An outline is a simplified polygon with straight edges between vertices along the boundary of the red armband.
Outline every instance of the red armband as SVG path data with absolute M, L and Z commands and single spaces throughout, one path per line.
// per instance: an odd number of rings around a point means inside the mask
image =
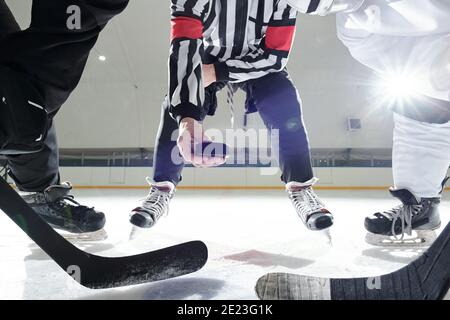
M 194 18 L 186 17 L 177 17 L 171 21 L 171 41 L 178 38 L 201 39 L 203 35 L 203 23 L 199 20 Z
M 268 26 L 266 33 L 266 48 L 270 49 L 282 51 L 290 51 L 291 49 L 295 33 L 295 26 Z

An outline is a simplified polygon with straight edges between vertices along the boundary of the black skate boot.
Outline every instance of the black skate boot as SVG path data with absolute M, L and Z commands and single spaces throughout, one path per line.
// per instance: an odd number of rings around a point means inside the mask
M 396 207 L 390 210 L 376 213 L 372 216 L 365 219 L 365 226 L 368 232 L 366 239 L 367 242 L 374 245 L 383 246 L 429 246 L 437 238 L 433 230 L 440 228 L 441 223 L 439 212 L 440 197 L 417 199 L 409 190 L 403 189 L 390 189 L 391 194 L 402 202 L 402 205 Z M 406 238 L 406 236 L 411 237 L 414 230 L 418 236 L 411 238 Z
M 26 193 L 22 194 L 23 199 L 48 223 L 55 228 L 73 234 L 78 234 L 72 238 L 83 240 L 92 240 L 88 235 L 95 235 L 99 238 L 104 238 L 105 236 L 102 229 L 105 224 L 105 216 L 102 212 L 98 212 L 92 208 L 81 205 L 75 201 L 73 196 L 69 194 L 72 189 L 71 183 L 65 182 L 63 184 L 51 186 L 42 192 L 30 193 Z M 72 239 L 71 235 L 65 238 Z
M 170 201 L 175 191 L 175 186 L 170 182 L 162 182 L 151 185 L 150 191 L 148 195 L 141 205 L 133 210 L 130 215 L 130 222 L 135 226 L 141 228 L 150 228 L 154 226 L 159 219 L 163 216 L 168 214 Z
M 308 229 L 313 231 L 324 230 L 331 227 L 334 221 L 333 216 L 330 211 L 326 209 L 324 204 L 315 193 L 312 187 L 317 181 L 317 179 L 313 179 L 305 183 L 292 182 L 287 184 L 286 189 L 298 215 Z

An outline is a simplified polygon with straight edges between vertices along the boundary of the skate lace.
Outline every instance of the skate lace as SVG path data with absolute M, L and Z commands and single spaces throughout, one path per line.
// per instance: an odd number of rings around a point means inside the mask
M 396 240 L 403 240 L 405 235 L 405 234 L 412 235 L 412 218 L 421 212 L 422 206 L 420 205 L 400 205 L 381 214 L 392 221 L 391 232 L 393 236 Z M 401 234 L 399 238 L 395 230 L 396 223 L 400 219 L 401 223 Z
M 142 207 L 148 214 L 152 215 L 154 219 L 158 219 L 162 216 L 168 214 L 168 207 L 172 196 L 170 192 L 166 192 L 159 190 L 156 186 L 152 186 L 150 191 L 147 197 L 143 202 Z
M 297 212 L 300 216 L 305 223 L 310 215 L 324 208 L 324 204 L 318 197 L 314 191 L 311 187 L 309 187 L 302 189 L 293 191 L 289 191 L 290 198 Z
M 78 202 L 75 200 L 73 195 L 65 195 L 55 199 L 52 204 L 58 208 L 64 208 L 68 206 L 85 209 L 86 210 L 76 210 L 72 211 L 73 215 L 72 214 L 72 219 L 78 220 L 80 221 L 84 219 L 85 217 L 82 213 L 93 209 L 93 207 L 89 207 L 83 206 Z

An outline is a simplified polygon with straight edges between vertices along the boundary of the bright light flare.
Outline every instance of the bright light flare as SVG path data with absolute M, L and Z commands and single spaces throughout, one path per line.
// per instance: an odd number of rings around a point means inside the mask
M 418 103 L 421 99 L 424 91 L 426 93 L 426 87 L 424 84 L 423 74 L 418 70 L 417 72 L 413 72 L 409 71 L 398 72 L 391 71 L 381 74 L 374 87 L 374 93 L 375 103 L 377 107 L 388 108 L 395 106 L 398 108 L 410 108 Z
M 426 86 L 424 81 L 423 74 L 419 69 L 415 72 L 411 72 L 411 70 L 400 72 L 391 71 L 380 74 L 378 79 L 373 84 L 374 92 L 373 90 L 374 105 L 377 108 L 384 108 L 391 109 L 392 107 L 399 108 L 415 108 L 420 107 L 424 92 L 426 92 Z
M 407 99 L 412 98 L 417 95 L 421 93 L 421 84 L 419 80 L 414 75 L 398 74 L 389 74 L 382 78 L 382 82 L 380 86 L 383 93 L 387 99 Z

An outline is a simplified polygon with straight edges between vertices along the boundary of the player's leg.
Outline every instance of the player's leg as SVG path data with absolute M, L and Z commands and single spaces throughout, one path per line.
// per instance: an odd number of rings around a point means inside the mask
M 176 139 L 177 137 L 178 123 L 169 115 L 169 99 L 166 97 L 162 105 L 160 125 L 156 140 L 153 166 L 154 170 L 153 175 L 153 181 L 149 181 L 151 188 L 149 193 L 143 203 L 132 211 L 130 217 L 130 222 L 137 227 L 146 228 L 152 227 L 160 218 L 168 213 L 170 201 L 174 194 L 175 188 L 182 179 L 181 173 L 184 167 L 184 162 L 178 148 Z
M 101 231 L 105 224 L 105 215 L 92 208 L 82 205 L 75 201 L 70 192 L 72 188 L 69 182 L 60 183 L 59 174 L 59 155 L 55 129 L 52 125 L 44 144 L 44 148 L 40 152 L 20 155 L 7 156 L 9 172 L 9 174 L 14 181 L 22 196 L 26 201 L 42 218 L 55 228 L 72 233 L 98 233 L 81 236 L 87 239 L 95 239 L 102 238 L 106 235 Z
M 367 237 L 369 243 L 381 245 L 430 245 L 430 241 L 434 240 L 434 232 L 429 232 L 440 227 L 440 219 L 438 209 L 444 182 L 450 163 L 450 102 L 426 98 L 418 100 L 414 105 L 396 108 L 396 112 L 401 112 L 407 116 L 395 113 L 394 118 L 395 126 L 394 130 L 393 163 L 394 186 L 391 190 L 392 195 L 401 201 L 401 205 L 392 209 L 377 213 L 370 217 L 366 218 L 365 225 L 369 233 Z M 418 233 L 417 237 L 410 238 L 413 230 Z
M 250 94 L 254 100 L 258 111 L 269 130 L 277 130 L 278 141 L 271 141 L 276 144 L 274 150 L 278 150 L 278 160 L 282 175 L 282 179 L 285 183 L 291 200 L 298 214 L 306 226 L 312 230 L 321 230 L 330 227 L 333 223 L 333 216 L 325 207 L 323 203 L 315 193 L 312 187 L 317 181 L 313 174 L 308 137 L 304 124 L 301 109 L 301 102 L 298 92 L 287 73 L 283 72 L 272 74 L 252 82 Z
M 184 167 L 184 162 L 177 145 L 177 140 L 178 123 L 170 116 L 169 109 L 169 99 L 166 97 L 162 105 L 160 124 L 157 135 L 155 144 L 154 165 L 153 181 L 157 183 L 165 182 L 169 182 L 176 186 L 183 179 L 181 174 Z
M 59 184 L 59 157 L 55 129 L 53 125 L 52 126 L 48 133 L 43 149 L 37 153 L 14 155 L 7 156 L 9 172 L 9 174 L 16 184 L 20 191 L 27 192 L 44 191 L 49 186 Z
M 66 183 L 61 184 L 59 180 L 58 163 L 58 150 L 55 132 L 51 119 L 76 86 L 84 69 L 88 55 L 100 32 L 108 20 L 123 9 L 128 1 L 115 0 L 105 1 L 55 1 L 44 0 L 33 3 L 31 28 L 20 31 L 10 11 L 3 3 L 1 10 L 2 24 L 8 23 L 10 32 L 2 37 L 2 50 L 0 54 L 0 62 L 3 73 L 15 75 L 2 83 L 2 88 L 5 95 L 3 102 L 11 105 L 12 110 L 29 99 L 29 95 L 37 93 L 40 98 L 38 107 L 45 109 L 49 116 L 50 127 L 39 152 L 25 154 L 18 149 L 15 155 L 7 156 L 11 175 L 26 200 L 41 216 L 53 226 L 70 232 L 79 233 L 92 232 L 101 229 L 105 222 L 104 214 L 77 203 L 70 194 L 71 186 Z M 68 28 L 69 9 L 79 5 L 81 22 L 79 28 L 72 29 Z

